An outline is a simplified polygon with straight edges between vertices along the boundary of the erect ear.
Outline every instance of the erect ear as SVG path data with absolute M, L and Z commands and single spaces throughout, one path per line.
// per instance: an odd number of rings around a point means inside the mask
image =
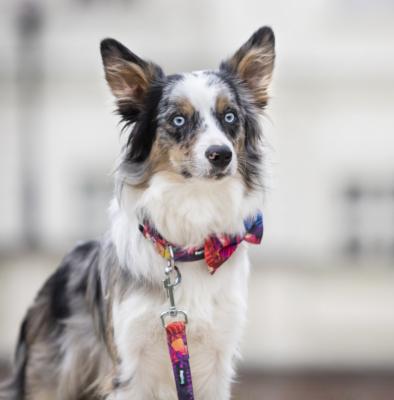
M 143 107 L 144 100 L 147 93 L 153 82 L 163 76 L 161 68 L 150 62 L 144 61 L 116 40 L 108 38 L 103 40 L 100 47 L 105 72 L 105 76 L 108 83 L 113 94 L 117 99 L 118 109 L 123 118 L 131 122 L 136 120 Z
M 268 87 L 271 81 L 275 57 L 275 39 L 274 34 L 271 28 L 265 26 L 256 31 L 244 45 L 228 60 L 222 63 L 220 68 L 238 76 L 244 82 L 251 92 L 256 105 L 263 108 L 267 104 L 268 98 Z

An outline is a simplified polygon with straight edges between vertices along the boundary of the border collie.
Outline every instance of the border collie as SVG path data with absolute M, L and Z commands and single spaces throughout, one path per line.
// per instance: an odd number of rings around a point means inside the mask
M 167 263 L 154 244 L 141 233 L 141 225 L 148 221 L 161 238 L 184 249 L 200 247 L 212 235 L 244 235 L 245 219 L 256 214 L 261 206 L 263 188 L 262 179 L 265 158 L 260 117 L 266 107 L 275 58 L 274 35 L 270 27 L 263 27 L 254 33 L 247 42 L 217 69 L 166 76 L 158 65 L 140 58 L 114 39 L 102 40 L 101 51 L 106 79 L 117 103 L 117 110 L 128 134 L 115 175 L 115 195 L 110 207 L 110 229 L 102 239 L 81 244 L 66 255 L 58 269 L 45 283 L 23 321 L 17 346 L 14 372 L 9 383 L 0 393 L 1 399 L 58 400 L 106 399 L 111 400 L 173 400 L 177 398 L 164 330 L 159 316 L 167 307 L 167 296 L 163 286 L 163 274 Z M 248 271 L 247 244 L 243 241 L 214 275 L 209 273 L 205 259 L 176 263 L 183 279 L 175 293 L 176 303 L 190 314 L 187 332 L 195 400 L 228 400 L 245 316 Z

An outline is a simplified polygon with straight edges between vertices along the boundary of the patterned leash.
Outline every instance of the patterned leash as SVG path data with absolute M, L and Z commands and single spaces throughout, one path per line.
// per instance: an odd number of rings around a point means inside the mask
M 168 246 L 169 256 L 167 267 L 165 269 L 165 278 L 163 282 L 165 288 L 169 299 L 170 305 L 169 309 L 160 315 L 163 326 L 166 330 L 168 346 L 173 370 L 176 387 L 178 396 L 178 400 L 194 400 L 192 380 L 186 334 L 186 326 L 188 322 L 187 312 L 177 309 L 174 296 L 174 288 L 181 283 L 181 274 L 175 264 L 174 252 L 172 246 Z M 181 315 L 183 320 L 176 320 L 166 324 L 166 317 L 176 318 Z

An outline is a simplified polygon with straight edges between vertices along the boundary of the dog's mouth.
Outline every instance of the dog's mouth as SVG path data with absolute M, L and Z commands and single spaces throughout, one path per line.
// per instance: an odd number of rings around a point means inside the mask
M 198 172 L 192 172 L 185 168 L 180 169 L 180 173 L 183 177 L 187 179 L 190 178 L 199 178 L 213 180 L 220 180 L 224 178 L 232 175 L 231 169 L 229 168 L 224 169 L 226 170 L 220 169 L 212 168 L 207 171 L 207 170 L 201 172 L 197 171 Z
M 223 171 L 224 170 L 211 170 L 207 177 L 214 180 L 220 180 L 226 177 L 231 175 L 231 174 L 228 168 L 227 170 Z

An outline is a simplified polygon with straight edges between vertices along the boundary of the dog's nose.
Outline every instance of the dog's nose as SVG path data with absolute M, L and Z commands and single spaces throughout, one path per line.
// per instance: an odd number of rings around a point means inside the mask
M 230 148 L 228 146 L 224 145 L 212 145 L 206 150 L 205 155 L 212 165 L 219 168 L 225 168 L 230 162 L 232 158 L 232 152 Z

